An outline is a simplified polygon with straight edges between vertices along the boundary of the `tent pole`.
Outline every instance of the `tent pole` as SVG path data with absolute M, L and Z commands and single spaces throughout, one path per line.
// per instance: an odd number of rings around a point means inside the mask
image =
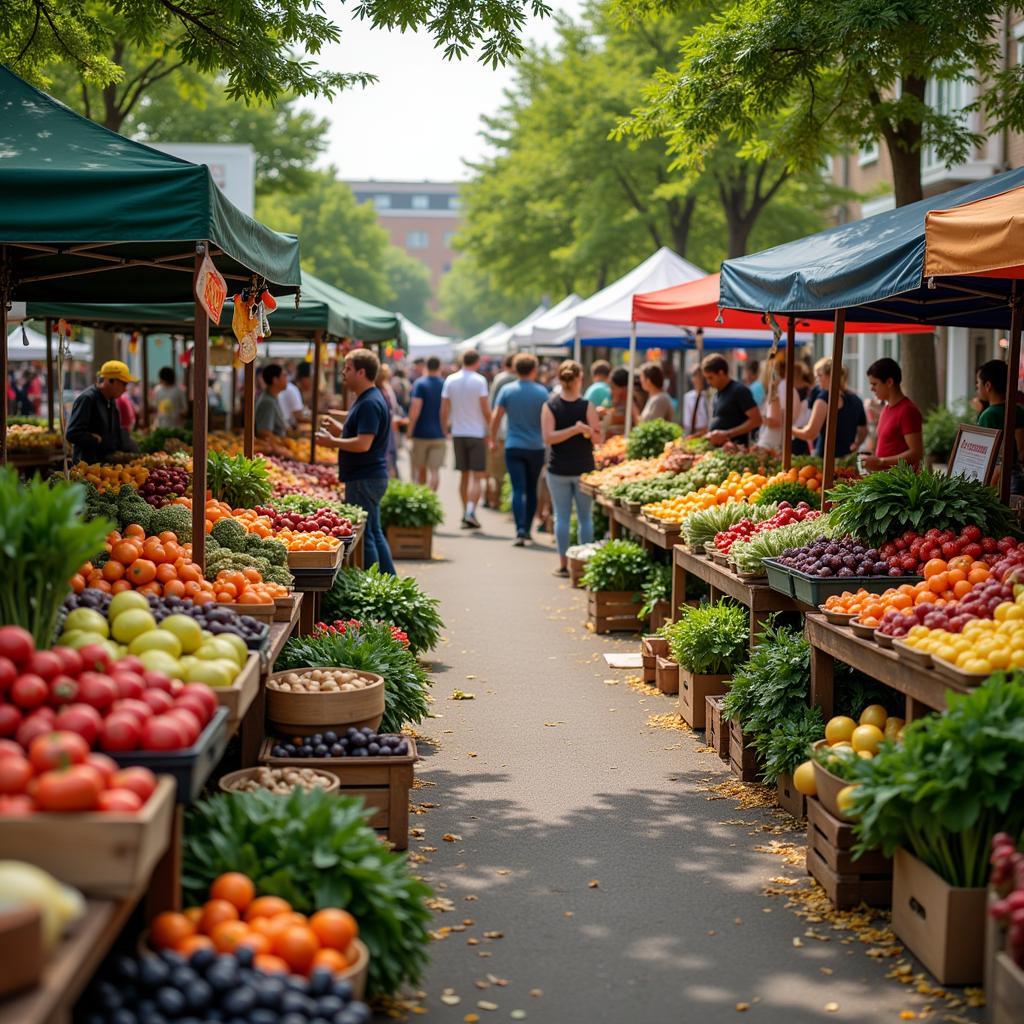
M 51 318 L 47 318 L 45 322 L 46 340 L 47 384 L 48 428 L 52 432 L 54 428 L 55 397 L 53 349 L 52 344 L 53 322 Z
M 635 321 L 631 321 L 630 329 L 628 373 L 628 386 L 626 411 L 625 434 L 629 434 L 632 428 L 632 418 L 634 399 L 635 356 L 637 341 L 637 329 Z
M 840 387 L 844 342 L 846 314 L 846 309 L 837 309 L 835 313 L 835 321 L 831 362 L 831 375 L 824 447 L 822 492 L 821 496 L 822 510 L 825 508 L 827 492 L 833 485 L 837 431 L 837 423 L 840 393 Z
M 244 364 L 243 377 L 243 450 L 246 458 L 253 458 L 254 452 L 254 418 L 255 396 L 255 360 Z
M 207 476 L 208 359 L 209 353 L 209 316 L 197 298 L 195 304 L 194 350 L 192 363 L 193 379 L 193 496 L 192 507 L 193 530 L 192 559 L 199 566 L 201 571 L 205 571 L 205 511 Z M 201 269 L 208 250 L 207 241 L 197 242 L 195 249 L 193 290 L 195 295 L 199 294 L 198 286 Z
M 150 406 L 149 381 L 148 333 L 142 332 L 142 341 L 141 369 L 142 383 L 142 417 L 143 429 L 148 431 L 150 427 L 150 417 L 151 411 Z
M 1022 315 L 1024 308 L 1024 299 L 1015 295 L 1012 308 L 1009 344 L 1009 357 L 1002 443 L 1002 467 L 1000 479 L 1000 500 L 1005 504 L 1009 504 L 1012 473 L 1015 455 L 1016 403 L 1016 395 L 1020 366 Z M 1016 281 L 1013 288 L 1016 292 Z
M 237 415 L 237 371 L 234 365 L 234 358 L 232 354 L 232 360 L 230 364 L 231 375 L 230 398 L 230 405 L 228 429 L 233 431 L 234 427 L 234 422 Z
M 573 354 L 573 359 L 578 363 L 580 363 L 582 351 L 581 337 L 578 326 L 574 335 Z
M 7 264 L 7 246 L 0 246 L 0 388 L 2 388 L 2 416 L 0 416 L 0 465 L 5 465 L 7 461 L 7 434 L 8 400 L 7 396 L 9 367 L 8 358 L 8 303 L 10 292 L 9 268 Z
M 787 345 L 785 353 L 785 378 L 786 384 L 783 429 L 783 470 L 788 471 L 792 465 L 792 430 L 794 418 L 794 404 L 793 399 L 795 359 L 795 320 L 792 316 L 787 319 Z
M 322 336 L 322 332 L 318 329 L 314 334 L 314 345 L 312 373 L 311 416 L 310 437 L 310 453 L 309 460 L 310 464 L 314 464 L 316 460 L 316 434 L 318 429 L 320 388 L 320 355 Z

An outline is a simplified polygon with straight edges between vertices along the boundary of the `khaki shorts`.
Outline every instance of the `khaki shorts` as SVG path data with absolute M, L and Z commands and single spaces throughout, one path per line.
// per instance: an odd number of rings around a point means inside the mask
M 444 438 L 432 439 L 412 438 L 411 465 L 413 469 L 426 469 L 435 470 L 439 469 L 444 465 L 447 443 Z
M 485 439 L 481 437 L 455 436 L 453 440 L 454 461 L 456 470 L 484 473 L 486 469 L 486 461 L 487 447 Z
M 499 441 L 493 450 L 489 449 L 487 454 L 486 467 L 486 472 L 489 477 L 499 480 L 504 478 L 506 471 L 504 456 L 504 443 Z

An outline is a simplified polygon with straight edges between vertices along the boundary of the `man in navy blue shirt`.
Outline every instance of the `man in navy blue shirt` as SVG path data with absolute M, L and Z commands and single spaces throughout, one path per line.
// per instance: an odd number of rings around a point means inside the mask
M 429 485 L 432 490 L 437 491 L 439 486 L 440 469 L 443 465 L 447 443 L 440 416 L 443 383 L 440 373 L 441 361 L 437 356 L 430 356 L 426 362 L 426 374 L 418 379 L 412 387 L 408 429 L 412 442 L 411 463 L 414 479 L 417 483 Z
M 382 572 L 396 574 L 391 553 L 381 525 L 379 506 L 388 484 L 387 452 L 391 426 L 391 412 L 387 400 L 375 384 L 380 365 L 376 355 L 365 349 L 357 349 L 346 356 L 343 366 L 343 385 L 357 395 L 343 425 L 329 417 L 325 418 L 324 426 L 317 434 L 317 442 L 339 449 L 338 474 L 345 487 L 345 501 L 362 507 L 367 513 L 364 540 L 367 565 L 377 563 Z

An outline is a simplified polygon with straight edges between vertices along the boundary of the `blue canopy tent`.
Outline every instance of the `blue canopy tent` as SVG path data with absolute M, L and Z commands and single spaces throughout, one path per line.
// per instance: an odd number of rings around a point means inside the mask
M 720 300 L 725 307 L 756 312 L 769 311 L 777 316 L 835 317 L 832 366 L 841 365 L 846 319 L 907 324 L 922 324 L 1007 329 L 1011 330 L 1010 377 L 1015 382 L 1019 364 L 1021 311 L 1024 294 L 1012 276 L 967 275 L 925 276 L 927 213 L 955 208 L 1024 187 L 1024 169 L 1017 169 L 925 200 L 827 230 L 762 252 L 724 262 L 721 271 Z M 824 493 L 832 480 L 839 389 L 831 389 L 825 448 Z M 1011 464 L 1013 403 L 1007 403 L 1007 427 L 1004 431 L 1004 465 Z M 1010 473 L 1002 473 L 1003 500 L 1008 498 Z

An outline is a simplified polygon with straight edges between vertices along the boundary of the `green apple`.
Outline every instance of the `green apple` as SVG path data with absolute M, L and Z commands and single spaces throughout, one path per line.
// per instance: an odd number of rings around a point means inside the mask
M 203 642 L 203 631 L 196 620 L 186 614 L 172 614 L 164 619 L 160 624 L 160 629 L 173 633 L 179 640 L 183 653 L 190 654 L 198 649 Z
M 242 664 L 233 645 L 223 640 L 214 639 L 206 642 L 194 652 L 196 657 L 203 660 L 214 660 L 222 658 L 230 660 L 238 669 Z
M 156 629 L 157 624 L 155 618 L 150 611 L 137 608 L 122 611 L 113 621 L 112 628 L 114 639 L 122 643 L 130 644 L 136 637 Z
M 130 610 L 150 611 L 150 605 L 146 596 L 134 590 L 125 590 L 113 596 L 109 605 L 107 614 L 109 619 L 113 621 L 124 612 Z
M 183 674 L 178 659 L 165 651 L 154 649 L 147 649 L 137 655 L 140 661 L 147 670 L 161 672 L 172 678 L 182 678 Z
M 218 635 L 217 639 L 231 644 L 236 650 L 239 659 L 239 666 L 243 667 L 249 656 L 250 652 L 244 640 L 236 633 L 230 632 L 226 632 Z
M 104 615 L 93 609 L 83 607 L 72 610 L 66 617 L 64 627 L 65 631 L 79 630 L 93 634 L 97 634 L 105 638 L 109 636 L 109 630 L 107 621 Z
M 228 662 L 215 660 L 205 661 L 199 660 L 185 672 L 185 682 L 201 682 L 216 688 L 224 688 L 231 685 L 235 676 L 228 666 Z
M 78 649 L 89 644 L 100 644 L 105 645 L 109 642 L 106 634 L 102 634 L 78 630 L 74 630 L 69 633 L 64 633 L 58 641 L 58 645 Z
M 153 629 L 135 637 L 129 644 L 129 652 L 133 655 L 140 655 L 144 652 L 153 650 L 162 651 L 177 659 L 182 653 L 181 643 L 173 633 L 160 629 Z

